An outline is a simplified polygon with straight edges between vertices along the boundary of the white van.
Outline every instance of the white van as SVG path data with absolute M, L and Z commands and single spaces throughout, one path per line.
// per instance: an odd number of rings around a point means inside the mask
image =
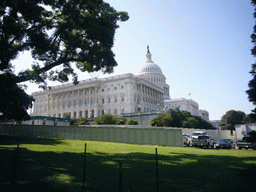
M 204 131 L 194 131 L 191 136 L 192 136 L 193 139 L 198 139 L 198 136 L 201 135 L 206 135 L 206 132 Z

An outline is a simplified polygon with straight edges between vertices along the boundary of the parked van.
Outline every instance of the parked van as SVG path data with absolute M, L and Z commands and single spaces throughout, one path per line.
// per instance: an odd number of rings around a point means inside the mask
M 198 136 L 201 135 L 206 135 L 206 132 L 204 131 L 194 131 L 192 134 L 192 138 L 194 139 L 198 139 Z

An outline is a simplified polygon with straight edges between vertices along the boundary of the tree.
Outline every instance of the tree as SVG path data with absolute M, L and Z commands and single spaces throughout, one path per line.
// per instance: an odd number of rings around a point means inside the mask
M 197 119 L 193 117 L 188 117 L 186 121 L 185 119 L 182 123 L 184 128 L 199 128 L 199 123 Z
M 25 120 L 29 120 L 30 116 L 28 115 L 26 110 L 31 107 L 32 107 L 32 102 L 34 99 L 30 96 L 26 94 L 24 90 L 13 81 L 8 81 L 12 75 L 10 74 L 3 74 L 0 78 L 0 85 L 1 89 L 0 94 L 0 121 L 2 121 L 6 119 L 14 119 L 17 121 Z
M 253 141 L 256 141 L 256 131 L 254 130 L 252 130 L 252 131 L 248 133 L 253 139 Z
M 248 86 L 249 88 L 250 89 L 245 92 L 249 95 L 248 96 L 249 101 L 253 103 L 253 105 L 256 105 L 256 63 L 255 63 L 253 64 L 252 65 L 252 70 L 250 72 L 253 77 L 251 81 L 249 81 Z M 254 56 L 256 56 L 256 25 L 254 25 L 254 30 L 251 36 L 251 39 L 254 45 L 254 46 L 251 50 L 251 54 Z M 255 107 L 252 111 L 251 118 L 249 119 L 253 119 L 256 120 L 256 109 Z M 251 2 L 253 6 L 256 6 L 256 0 L 252 0 Z M 256 20 L 256 10 L 254 13 L 254 17 Z
M 75 63 L 77 68 L 83 72 L 86 71 L 90 72 L 102 70 L 105 73 L 111 73 L 117 64 L 114 58 L 114 54 L 111 50 L 113 46 L 115 30 L 118 28 L 117 21 L 126 21 L 129 17 L 126 12 L 119 12 L 102 0 L 29 0 L 17 0 L 13 1 L 7 0 L 1 0 L 0 6 L 0 79 L 8 78 L 5 82 L 10 82 L 19 83 L 27 81 L 36 82 L 42 89 L 48 89 L 46 79 L 63 82 L 67 82 L 72 74 L 74 84 L 78 84 L 78 78 L 70 63 Z M 32 65 L 32 69 L 27 69 L 15 75 L 12 66 L 11 61 L 15 59 L 23 50 L 30 50 L 35 61 Z M 0 107 L 0 112 L 5 111 Z M 2 89 L 8 89 L 5 85 Z M 61 65 L 61 68 L 55 68 Z
M 173 120 L 171 126 L 174 127 L 182 127 L 182 122 L 185 118 L 183 114 L 178 107 L 174 109 L 170 109 L 165 113 L 168 115 L 173 118 Z
M 166 112 L 167 113 L 161 114 L 157 117 L 151 120 L 149 123 L 150 126 L 157 126 L 166 127 L 164 126 L 171 127 L 179 127 L 190 128 L 209 129 L 214 129 L 214 126 L 212 125 L 208 122 L 202 119 L 201 118 L 201 117 L 191 115 L 191 113 L 186 111 L 180 111 L 179 107 L 174 109 L 171 109 Z
M 165 114 L 160 114 L 160 115 L 154 118 L 149 121 L 148 125 L 151 126 L 163 127 L 164 125 L 163 119 L 168 115 Z
M 212 124 L 207 121 L 202 119 L 201 117 L 197 116 L 193 116 L 198 122 L 198 128 L 201 129 L 216 129 Z
M 224 116 L 223 114 L 220 125 L 222 129 L 226 130 L 230 130 L 232 132 L 234 129 L 235 131 L 235 124 L 249 123 L 247 122 L 249 122 L 248 118 L 245 113 L 241 111 L 229 110 L 229 112 L 228 110 Z
M 160 114 L 160 115 L 150 120 L 148 124 L 149 126 L 164 127 L 174 127 L 171 125 L 175 124 L 174 120 L 170 115 L 166 114 Z

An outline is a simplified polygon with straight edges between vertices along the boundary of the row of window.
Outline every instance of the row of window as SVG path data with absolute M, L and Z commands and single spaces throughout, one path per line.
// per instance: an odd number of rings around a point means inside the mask
M 84 115 L 83 112 L 83 111 L 76 112 L 76 110 L 72 115 L 71 112 L 68 113 L 71 118 L 73 117 L 78 118 L 94 118 L 95 114 L 94 110 L 89 111 L 88 110 L 84 111 Z M 98 117 L 105 114 L 106 112 L 105 110 L 98 110 L 98 115 L 97 115 Z M 63 114 L 62 116 L 60 112 L 59 114 L 53 114 L 53 117 L 59 117 L 59 118 L 63 117 Z M 114 109 L 113 110 L 113 115 L 118 115 L 118 109 L 116 108 Z M 111 111 L 112 113 L 111 109 L 107 109 L 107 112 L 108 114 L 112 114 Z M 121 108 L 120 112 L 122 113 L 126 112 L 124 110 L 124 108 Z M 50 114 L 49 116 L 51 116 Z
M 81 90 L 83 91 L 77 91 L 73 93 L 75 98 L 77 95 L 78 97 L 78 93 L 80 96 L 84 93 L 86 95 L 88 94 L 89 90 L 89 89 L 84 90 L 86 91 Z M 36 102 L 41 103 L 41 102 L 45 102 L 48 100 L 45 98 L 40 98 L 36 99 Z M 64 96 L 56 96 L 52 99 L 54 100 L 61 99 L 61 97 L 63 97 L 63 99 L 67 99 L 66 98 L 65 94 Z M 71 98 L 72 94 L 71 92 L 69 93 L 68 94 L 68 98 Z M 113 90 L 117 90 L 118 88 L 116 85 L 113 89 Z M 122 85 L 121 84 L 120 89 L 124 89 L 124 86 Z M 104 88 L 100 90 L 103 92 L 106 90 Z M 94 94 L 94 90 L 91 90 L 91 94 Z M 107 88 L 108 91 L 111 91 L 111 88 Z
M 68 107 L 74 106 L 75 108 L 78 104 L 76 100 L 73 101 L 75 102 L 69 101 L 68 103 Z M 86 106 L 87 104 L 88 106 L 88 103 L 87 98 L 84 102 L 84 103 L 83 102 L 81 99 L 79 102 L 79 106 L 83 106 L 83 104 Z M 61 103 L 57 104 L 59 105 L 55 104 L 54 105 L 54 109 L 58 108 L 56 107 L 61 108 Z M 102 98 L 101 100 L 101 104 L 105 104 L 105 98 Z M 107 103 L 111 104 L 109 103 L 111 103 L 111 98 L 107 98 Z M 94 104 L 95 102 L 94 98 L 93 100 L 92 98 L 90 104 Z M 121 102 L 124 102 L 125 98 L 123 97 L 125 96 L 121 97 Z M 65 109 L 66 105 L 66 101 L 63 102 L 63 106 Z M 114 102 L 117 103 L 118 101 L 118 99 L 116 98 L 114 98 Z
M 100 91 L 104 92 L 106 90 L 104 88 Z M 123 89 L 124 89 L 124 86 L 123 85 L 119 88 Z M 119 89 L 116 87 L 112 88 L 115 90 Z M 110 91 L 110 88 L 107 88 L 108 91 Z

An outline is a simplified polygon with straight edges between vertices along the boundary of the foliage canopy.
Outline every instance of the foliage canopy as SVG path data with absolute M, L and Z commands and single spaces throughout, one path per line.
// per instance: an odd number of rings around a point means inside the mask
M 174 109 L 169 109 L 166 113 L 162 114 L 161 114 L 157 117 L 151 120 L 149 123 L 150 126 L 165 127 L 176 127 L 193 128 L 210 129 L 214 129 L 213 125 L 197 116 L 192 116 L 191 113 L 190 113 L 186 111 L 180 111 L 179 107 Z
M 249 101 L 253 103 L 253 105 L 256 105 L 256 63 L 252 64 L 252 70 L 250 72 L 253 77 L 252 80 L 250 80 L 248 84 L 249 90 L 248 90 L 245 92 L 249 95 L 248 96 Z M 251 54 L 254 56 L 256 56 L 256 25 L 254 25 L 254 29 L 252 34 L 251 37 L 252 42 L 254 45 L 254 46 L 251 50 Z M 254 123 L 256 120 L 256 108 L 255 108 L 252 110 L 251 119 L 254 119 Z M 252 5 L 256 7 L 256 0 L 253 0 L 251 1 Z M 256 11 L 254 13 L 254 17 L 256 20 Z M 254 9 L 256 10 L 256 8 Z
M 227 111 L 225 115 L 224 116 L 223 114 L 220 125 L 223 130 L 231 130 L 231 131 L 235 130 L 235 124 L 249 123 L 249 119 L 244 112 L 240 111 L 231 110 Z
M 83 72 L 87 71 L 92 72 L 101 70 L 105 73 L 111 73 L 117 64 L 114 58 L 113 48 L 115 30 L 118 28 L 117 21 L 126 21 L 129 17 L 126 12 L 119 12 L 102 0 L 17 0 L 13 1 L 7 0 L 1 0 L 0 6 L 0 80 L 9 83 L 15 84 L 27 81 L 36 82 L 42 89 L 47 89 L 46 79 L 54 81 L 67 82 L 72 74 L 74 84 L 78 84 L 78 78 L 70 64 L 75 63 L 77 68 Z M 14 74 L 12 62 L 21 52 L 26 50 L 30 51 L 35 62 L 32 64 L 32 69 L 27 69 L 16 74 Z M 17 88 L 10 91 L 4 84 L 1 88 L 6 89 L 7 97 L 13 92 L 18 90 Z M 0 108 L 0 112 L 6 117 L 10 117 L 5 113 L 6 109 Z M 20 108 L 26 109 L 27 105 L 21 103 Z M 28 95 L 23 95 L 25 100 L 30 101 Z M 11 114 L 12 110 L 7 112 Z M 14 114 L 11 118 L 15 118 Z M 58 69 L 55 68 L 61 65 Z

